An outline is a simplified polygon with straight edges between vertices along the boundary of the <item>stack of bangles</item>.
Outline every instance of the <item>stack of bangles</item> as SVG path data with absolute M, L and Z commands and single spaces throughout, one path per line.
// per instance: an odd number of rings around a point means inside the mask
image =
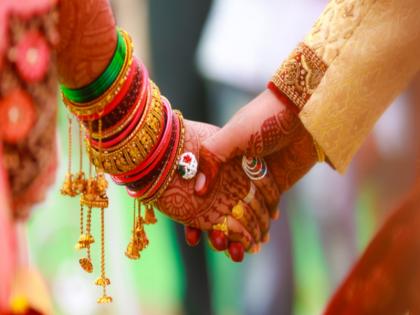
M 61 86 L 62 95 L 65 105 L 79 121 L 81 130 L 85 132 L 84 138 L 90 159 L 89 175 L 86 180 L 76 176 L 78 180 L 72 179 L 71 168 L 62 189 L 62 193 L 70 196 L 81 195 L 81 235 L 76 247 L 80 249 L 87 249 L 87 257 L 80 260 L 80 264 L 85 271 L 92 272 L 93 268 L 90 256 L 90 245 L 95 241 L 90 233 L 91 208 L 100 208 L 102 212 L 102 249 L 101 274 L 95 284 L 103 287 L 103 294 L 98 303 L 107 303 L 113 300 L 107 295 L 105 289 L 111 283 L 105 274 L 103 236 L 104 232 L 103 219 L 103 209 L 107 207 L 106 184 L 104 173 L 110 174 L 114 182 L 125 186 L 130 196 L 134 197 L 133 224 L 133 232 L 126 253 L 129 258 L 136 259 L 140 257 L 140 251 L 149 244 L 142 225 L 156 223 L 153 211 L 153 205 L 169 185 L 175 174 L 184 145 L 184 133 L 183 118 L 180 112 L 172 110 L 169 101 L 160 95 L 159 88 L 149 79 L 147 70 L 143 64 L 133 56 L 133 49 L 131 39 L 125 31 L 117 29 L 117 45 L 111 61 L 102 74 L 93 82 L 83 88 L 73 89 Z M 140 203 L 145 204 L 145 213 L 142 217 Z M 88 208 L 86 220 L 83 210 L 84 206 Z M 97 174 L 92 176 L 92 164 Z M 80 174 L 84 174 L 81 166 Z

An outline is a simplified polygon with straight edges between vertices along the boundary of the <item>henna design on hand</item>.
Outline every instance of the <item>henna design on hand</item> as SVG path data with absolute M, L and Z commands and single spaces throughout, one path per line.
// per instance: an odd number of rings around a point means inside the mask
M 308 132 L 304 132 L 299 138 L 282 150 L 267 156 L 265 159 L 271 171 L 271 173 L 281 193 L 287 190 L 309 171 L 317 161 L 317 156 L 312 137 Z
M 268 155 L 282 148 L 286 145 L 292 142 L 299 132 L 299 131 L 303 126 L 298 117 L 295 113 L 284 107 L 276 114 L 266 119 L 262 124 L 259 130 L 252 134 L 248 142 L 248 145 L 245 151 L 247 156 L 263 156 Z
M 211 230 L 214 225 L 223 221 L 226 216 L 230 217 L 232 209 L 239 201 L 247 195 L 249 188 L 249 180 L 242 170 L 240 159 L 236 158 L 229 162 L 221 165 L 217 178 L 215 179 L 213 188 L 205 197 L 201 197 L 194 194 L 194 181 L 185 181 L 181 176 L 177 175 L 162 196 L 158 201 L 158 206 L 160 210 L 176 221 L 186 225 L 204 230 Z M 216 131 L 215 127 L 204 124 L 195 123 L 186 121 L 186 135 L 185 150 L 198 154 L 201 140 L 207 137 Z M 261 231 L 255 218 L 256 213 L 248 214 L 241 224 L 252 236 L 254 242 L 259 242 L 261 238 Z M 235 235 L 232 235 L 235 239 L 248 238 L 245 231 L 235 231 Z M 266 208 L 261 211 L 268 211 Z

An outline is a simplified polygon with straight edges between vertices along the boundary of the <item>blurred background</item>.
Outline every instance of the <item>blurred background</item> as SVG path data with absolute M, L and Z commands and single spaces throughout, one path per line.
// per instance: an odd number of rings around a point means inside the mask
M 325 165 L 318 165 L 295 187 L 283 197 L 281 204 L 282 218 L 273 223 L 270 243 L 257 255 L 247 256 L 243 264 L 234 264 L 222 254 L 210 251 L 204 238 L 198 248 L 188 248 L 183 239 L 183 228 L 158 214 L 158 224 L 147 228 L 150 244 L 139 261 L 130 261 L 123 254 L 130 237 L 132 201 L 121 187 L 111 184 L 110 195 L 111 204 L 107 214 L 107 270 L 112 283 L 110 290 L 115 302 L 108 306 L 98 306 L 95 301 L 100 292 L 93 284 L 94 278 L 81 270 L 78 263 L 79 255 L 73 248 L 78 238 L 79 216 L 78 201 L 60 196 L 59 189 L 67 167 L 67 111 L 60 105 L 59 128 L 60 167 L 55 185 L 50 189 L 47 199 L 35 209 L 26 229 L 31 261 L 42 273 L 51 292 L 56 314 L 69 315 L 119 314 L 170 315 L 180 314 L 195 315 L 275 315 L 311 315 L 321 313 L 331 295 L 391 208 L 413 181 L 419 142 L 414 140 L 419 131 L 415 122 L 419 117 L 420 84 L 418 79 L 384 115 L 345 175 L 341 176 Z M 303 38 L 321 12 L 328 0 L 152 0 L 113 0 L 112 4 L 118 23 L 132 35 L 136 46 L 136 52 L 151 69 L 152 76 L 175 107 L 182 110 L 186 118 L 222 125 L 239 109 L 264 89 L 265 85 L 282 61 Z M 98 213 L 94 213 L 93 221 L 98 221 Z M 74 158 L 79 156 L 75 149 Z

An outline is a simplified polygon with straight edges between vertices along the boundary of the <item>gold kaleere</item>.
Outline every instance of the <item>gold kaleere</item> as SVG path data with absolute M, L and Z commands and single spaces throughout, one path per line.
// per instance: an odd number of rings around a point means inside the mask
M 146 206 L 145 218 L 144 223 L 147 224 L 153 224 L 157 223 L 157 220 L 155 214 L 154 209 L 152 205 L 149 204 L 147 205 Z
M 78 195 L 82 194 L 85 191 L 86 187 L 86 181 L 85 174 L 83 171 L 83 146 L 84 142 L 83 138 L 83 128 L 81 124 L 79 124 L 79 171 L 78 173 L 74 175 L 73 186 L 73 191 Z
M 133 223 L 131 240 L 130 241 L 125 252 L 126 257 L 130 258 L 128 259 L 136 260 L 140 258 L 140 250 L 138 246 L 138 243 L 136 239 L 136 222 L 137 218 L 136 217 L 137 210 L 136 206 L 138 200 L 134 199 L 133 214 Z
M 95 281 L 95 284 L 102 287 L 102 295 L 99 299 L 98 297 L 97 303 L 102 304 L 111 303 L 112 301 L 112 297 L 108 295 L 107 294 L 107 287 L 112 283 L 106 275 L 105 268 L 105 233 L 104 212 L 104 208 L 101 208 L 101 274 L 99 278 Z
M 69 196 L 72 197 L 76 196 L 76 194 L 73 190 L 73 186 L 72 161 L 72 118 L 68 116 L 68 167 L 67 172 L 65 176 L 65 179 L 60 190 L 60 193 L 65 196 Z
M 141 212 L 141 208 L 140 201 L 134 198 L 133 217 L 133 225 L 131 239 L 127 247 L 125 254 L 129 259 L 137 260 L 141 257 L 140 252 L 148 247 L 149 242 L 144 226 L 146 224 L 147 209 L 146 212 L 145 218 L 142 217 Z M 156 218 L 155 217 L 153 212 L 153 214 L 149 212 L 149 221 L 156 222 Z

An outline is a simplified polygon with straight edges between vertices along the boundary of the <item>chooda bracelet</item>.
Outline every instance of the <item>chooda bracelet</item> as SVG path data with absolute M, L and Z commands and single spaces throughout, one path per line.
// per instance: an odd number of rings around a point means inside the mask
M 66 106 L 79 122 L 78 134 L 79 146 L 79 171 L 74 174 L 72 169 L 73 131 L 73 119 L 69 117 L 68 144 L 69 161 L 68 170 L 61 191 L 62 195 L 80 198 L 80 235 L 75 247 L 86 254 L 78 261 L 85 272 L 92 273 L 94 269 L 91 253 L 95 240 L 92 231 L 92 216 L 94 209 L 99 209 L 100 214 L 101 236 L 100 244 L 101 252 L 100 273 L 95 283 L 102 288 L 102 294 L 97 303 L 109 303 L 113 300 L 107 293 L 107 287 L 112 283 L 106 274 L 105 261 L 105 210 L 109 205 L 107 194 L 108 183 L 104 173 L 108 173 L 117 184 L 126 186 L 128 194 L 134 198 L 133 207 L 133 222 L 131 238 L 124 254 L 131 259 L 139 259 L 141 251 L 147 247 L 149 242 L 145 230 L 145 225 L 157 223 L 154 211 L 157 201 L 171 183 L 177 172 L 186 180 L 192 179 L 197 171 L 198 163 L 193 153 L 183 153 L 185 133 L 182 114 L 178 111 L 172 111 L 170 102 L 160 94 L 159 88 L 149 79 L 146 67 L 133 56 L 133 48 L 131 39 L 125 31 L 117 28 L 117 42 L 114 54 L 108 66 L 96 80 L 82 88 L 71 89 L 61 85 L 62 97 Z M 83 166 L 84 159 L 82 154 L 87 151 L 89 158 L 87 175 Z M 145 210 L 142 214 L 142 203 Z

